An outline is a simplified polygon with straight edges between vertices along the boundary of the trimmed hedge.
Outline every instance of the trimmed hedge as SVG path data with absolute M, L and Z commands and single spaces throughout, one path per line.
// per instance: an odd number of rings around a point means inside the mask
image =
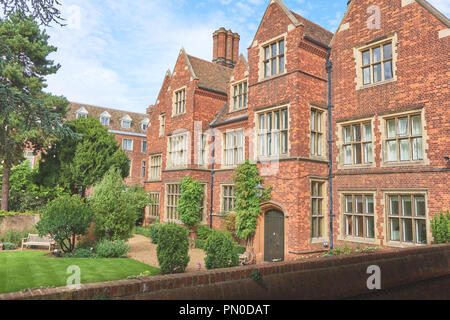
M 207 226 L 199 226 L 197 229 L 197 235 L 198 239 L 202 240 L 206 240 L 213 231 L 212 229 L 211 229 Z
M 153 245 L 154 244 L 158 244 L 159 235 L 159 231 L 162 225 L 159 221 L 157 221 L 149 226 L 149 236 L 152 240 Z
M 229 233 L 221 231 L 215 230 L 208 238 L 206 241 L 205 250 L 206 252 L 205 265 L 207 269 L 212 269 L 233 267 L 239 265 L 239 258 L 237 252 L 235 248 L 235 243 L 232 237 Z
M 4 251 L 15 250 L 16 248 L 15 244 L 6 242 L 7 243 L 3 243 L 3 249 Z
M 189 255 L 189 243 L 188 238 L 189 232 L 185 227 L 170 223 L 168 224 L 163 224 L 159 226 L 158 237 L 157 255 L 160 267 L 163 274 L 184 273 L 187 266 L 190 260 Z
M 32 212 L 30 211 L 22 213 L 12 211 L 8 211 L 0 210 L 0 218 L 2 217 L 19 216 L 35 215 L 39 215 L 39 213 L 37 212 Z
M 125 258 L 130 248 L 123 240 L 109 241 L 111 240 L 103 240 L 95 244 L 95 251 L 97 256 L 103 258 Z
M 64 255 L 64 257 L 69 258 L 90 258 L 94 257 L 94 255 L 91 250 L 85 249 L 76 249 L 74 252 L 70 253 Z

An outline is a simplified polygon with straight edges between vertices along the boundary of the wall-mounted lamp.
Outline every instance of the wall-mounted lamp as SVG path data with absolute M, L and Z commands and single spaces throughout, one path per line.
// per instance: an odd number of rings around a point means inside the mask
M 264 188 L 261 184 L 259 184 L 254 188 L 255 190 L 256 196 L 259 198 L 261 198 L 263 195 L 265 189 Z

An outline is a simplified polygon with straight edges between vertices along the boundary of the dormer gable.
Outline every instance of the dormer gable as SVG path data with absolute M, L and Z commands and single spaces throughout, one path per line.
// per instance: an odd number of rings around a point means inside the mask
M 111 114 L 106 111 L 104 111 L 104 112 L 100 114 L 100 119 L 99 119 L 102 125 L 109 126 L 110 124 Z
M 124 116 L 120 119 L 121 121 L 121 127 L 125 129 L 130 129 L 131 127 L 132 119 L 128 114 Z
M 76 119 L 83 118 L 87 118 L 89 113 L 86 109 L 86 108 L 83 107 L 79 109 L 76 112 Z

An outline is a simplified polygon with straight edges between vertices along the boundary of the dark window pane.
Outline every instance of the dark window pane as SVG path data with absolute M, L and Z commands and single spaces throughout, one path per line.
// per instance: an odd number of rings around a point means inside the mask
M 390 211 L 390 215 L 397 216 L 399 215 L 399 207 L 398 196 L 390 196 L 389 199 Z
M 361 196 L 357 196 L 355 197 L 356 207 L 355 206 L 356 211 L 355 212 L 359 214 L 362 214 L 363 212 L 363 197 Z
M 284 72 L 285 64 L 284 60 L 284 56 L 283 56 L 279 58 L 279 73 L 283 73 Z
M 363 83 L 364 85 L 372 83 L 371 82 L 371 74 L 370 67 L 365 67 L 367 68 L 363 68 Z
M 374 218 L 372 217 L 367 217 L 366 220 L 366 237 L 369 238 L 374 238 Z
M 401 197 L 402 201 L 402 215 L 405 216 L 412 216 L 412 212 L 411 197 L 409 196 L 403 196 Z
M 392 58 L 392 44 L 390 43 L 383 46 L 383 59 L 386 60 Z
M 412 224 L 412 220 L 410 219 L 403 219 L 403 241 L 406 242 L 413 242 L 413 235 Z
M 373 59 L 372 63 L 380 62 L 381 60 L 381 50 L 379 46 L 378 48 L 374 48 L 373 51 Z
M 284 54 L 284 48 L 285 50 L 284 44 L 284 40 L 281 40 L 279 43 L 279 50 L 280 54 Z
M 426 215 L 425 198 L 422 196 L 416 196 L 415 199 L 415 210 L 416 216 L 421 217 L 425 217 Z
M 427 236 L 426 221 L 424 220 L 416 220 L 416 229 L 417 243 L 424 244 L 428 243 L 427 242 Z
M 384 78 L 385 80 L 392 79 L 393 77 L 392 65 L 392 61 L 388 61 L 384 63 Z
M 361 140 L 361 127 L 358 123 L 358 125 L 356 125 L 352 127 L 353 129 L 353 142 L 360 142 Z
M 361 144 L 355 144 L 357 145 L 353 145 L 354 159 L 354 164 L 361 164 L 362 162 L 362 149 Z
M 362 52 L 363 62 L 363 66 L 369 65 L 370 63 L 370 50 L 369 50 Z
M 381 77 L 381 64 L 377 64 L 373 66 L 374 78 L 374 83 L 379 82 L 382 80 Z
M 399 219 L 390 219 L 390 230 L 391 240 L 394 241 L 400 241 L 400 230 Z

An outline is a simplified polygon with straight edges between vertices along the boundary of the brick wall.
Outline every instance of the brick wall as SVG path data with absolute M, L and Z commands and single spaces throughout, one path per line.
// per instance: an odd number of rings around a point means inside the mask
M 83 284 L 80 290 L 72 291 L 64 287 L 6 294 L 0 296 L 0 300 L 89 300 L 101 295 L 116 299 L 169 300 L 262 300 L 340 299 L 353 297 L 370 293 L 367 287 L 367 281 L 370 275 L 366 273 L 369 266 L 376 265 L 381 268 L 381 283 L 382 291 L 422 281 L 449 275 L 450 245 L 437 245 L 439 246 L 395 250 L 375 253 L 312 259 L 308 261 L 287 262 L 226 269 L 220 269 L 199 273 L 149 277 L 130 280 L 123 280 L 105 283 Z M 258 270 L 262 277 L 263 287 L 252 279 L 253 270 Z M 441 293 L 443 299 L 449 298 L 448 291 L 443 287 Z

